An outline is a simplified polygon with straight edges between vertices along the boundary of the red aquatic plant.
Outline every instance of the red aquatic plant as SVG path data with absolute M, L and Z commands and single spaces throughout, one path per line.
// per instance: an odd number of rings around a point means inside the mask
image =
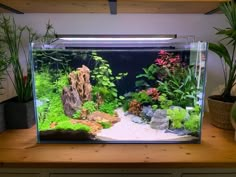
M 155 100 L 155 101 L 159 99 L 159 95 L 160 95 L 159 91 L 155 88 L 150 88 L 146 90 L 147 95 L 148 95 L 153 99 L 151 100 Z
M 169 53 L 164 50 L 160 50 L 158 58 L 155 61 L 156 65 L 158 65 L 160 67 L 170 69 L 168 70 L 173 71 L 175 68 L 180 66 L 181 64 L 181 60 L 179 55 L 174 55 L 173 53 Z

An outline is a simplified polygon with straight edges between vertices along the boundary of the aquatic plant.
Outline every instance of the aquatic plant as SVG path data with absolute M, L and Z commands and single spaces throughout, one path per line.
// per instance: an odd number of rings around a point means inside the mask
M 72 118 L 76 119 L 80 118 L 81 114 L 81 110 L 77 110 L 72 116 Z
M 132 96 L 133 99 L 142 104 L 149 103 L 149 105 L 152 101 L 152 98 L 150 97 L 146 91 L 141 91 L 139 92 L 133 93 Z
M 159 100 L 160 108 L 163 109 L 169 109 L 169 107 L 173 105 L 173 101 L 172 100 L 168 100 L 167 97 L 167 95 L 165 94 L 161 94 L 159 97 L 158 102 Z
M 96 103 L 92 101 L 86 101 L 85 103 L 84 101 L 82 108 L 87 110 L 89 113 L 90 114 L 96 111 L 97 110 L 96 106 L 97 107 Z
M 99 122 L 97 123 L 101 124 L 104 129 L 107 129 L 111 127 L 113 125 L 109 122 Z
M 59 69 L 57 76 L 56 76 L 57 78 L 54 83 L 55 91 L 59 94 L 61 94 L 63 88 L 69 85 L 68 74 L 67 72 L 60 70 Z
M 157 101 L 159 98 L 160 93 L 159 92 L 156 88 L 148 88 L 146 91 L 147 95 L 150 96 L 153 101 Z
M 151 87 L 155 87 L 157 84 L 156 79 L 157 81 L 157 74 L 159 70 L 157 66 L 158 65 L 152 64 L 146 68 L 143 68 L 144 73 L 137 75 L 136 78 L 138 79 L 140 79 L 135 82 L 136 87 L 140 88 L 141 89 L 145 89 Z
M 189 119 L 184 122 L 184 125 L 185 129 L 193 133 L 199 132 L 200 128 L 200 116 L 196 114 L 192 114 L 194 115 L 190 115 Z
M 92 56 L 93 59 L 96 63 L 96 65 L 91 75 L 92 80 L 95 82 L 93 89 L 93 94 L 95 98 L 100 95 L 104 100 L 105 101 L 112 101 L 118 97 L 118 93 L 116 85 L 116 82 L 120 80 L 124 77 L 128 75 L 128 73 L 118 73 L 118 75 L 114 76 L 112 72 L 111 68 L 108 62 L 94 52 L 93 51 Z
M 99 111 L 107 113 L 111 115 L 114 115 L 114 111 L 117 107 L 117 102 L 115 101 L 111 102 L 106 102 L 99 106 Z
M 155 61 L 156 65 L 163 69 L 167 69 L 172 72 L 173 71 L 177 68 L 178 68 L 182 66 L 181 62 L 180 55 L 174 55 L 174 53 L 170 53 L 164 50 L 161 50 L 158 55 L 159 55 L 158 57 Z
M 45 67 L 35 73 L 35 78 L 36 92 L 37 100 L 43 103 L 41 106 L 37 107 L 37 111 L 39 114 L 38 119 L 39 117 L 39 128 L 40 130 L 44 130 L 50 128 L 50 124 L 53 122 L 59 122 L 64 121 L 70 119 L 64 113 L 64 109 L 62 103 L 60 95 L 63 87 L 67 84 L 66 77 L 65 77 L 67 74 L 60 71 L 60 75 L 54 80 L 53 76 L 51 74 L 52 70 L 50 72 L 48 67 Z
M 83 124 L 77 123 L 75 123 L 75 124 L 70 121 L 71 120 L 68 120 L 59 122 L 58 123 L 55 127 L 54 129 L 57 130 L 68 130 L 79 131 L 83 131 L 88 132 L 92 129 L 88 126 Z
M 53 92 L 54 88 L 54 83 L 53 85 L 51 74 L 49 72 L 48 68 L 44 68 L 42 71 L 36 72 L 35 73 L 35 86 L 37 99 L 48 98 L 49 98 L 51 93 Z
M 176 108 L 172 109 L 168 109 L 167 112 L 168 117 L 171 122 L 171 127 L 175 129 L 178 129 L 183 127 L 183 123 L 185 118 L 186 118 L 187 114 L 187 111 L 185 109 L 179 108 Z
M 162 93 L 166 94 L 166 95 L 168 99 L 173 101 L 173 105 L 180 106 L 184 108 L 187 106 L 193 106 L 196 104 L 197 100 L 197 92 L 198 92 L 196 80 L 193 70 L 193 68 L 189 67 L 187 68 L 180 68 L 173 73 L 169 72 L 168 73 L 167 79 L 164 81 L 158 81 L 159 83 L 158 90 Z
M 133 114 L 139 116 L 141 112 L 141 103 L 134 99 L 135 100 L 130 101 L 129 103 L 129 107 L 128 112 Z

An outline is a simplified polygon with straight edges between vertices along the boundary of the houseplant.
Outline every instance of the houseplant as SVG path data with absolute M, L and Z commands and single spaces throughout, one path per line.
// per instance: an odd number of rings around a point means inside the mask
M 219 95 L 213 95 L 208 97 L 209 110 L 212 124 L 219 128 L 228 129 L 232 129 L 232 126 L 230 122 L 230 111 L 233 104 L 236 100 L 236 96 L 232 96 L 231 91 L 233 87 L 236 83 L 235 84 L 236 76 L 236 62 L 235 58 L 236 40 L 236 4 L 232 2 L 227 2 L 220 5 L 221 10 L 225 16 L 229 24 L 229 28 L 222 29 L 216 28 L 217 32 L 216 34 L 224 37 L 220 42 L 216 44 L 212 43 L 209 43 L 209 49 L 215 53 L 220 57 L 223 66 L 224 80 L 224 88 L 223 92 Z M 222 40 L 226 40 L 226 44 L 221 43 Z
M 6 57 L 5 53 L 2 47 L 0 45 L 0 95 L 4 94 L 4 88 L 2 82 L 4 80 L 5 72 L 8 67 L 9 62 L 8 61 Z M 4 107 L 4 102 L 3 104 L 0 100 L 0 133 L 5 130 L 5 124 Z
M 34 112 L 34 106 L 32 88 L 32 83 L 31 64 L 30 57 L 27 51 L 28 51 L 23 42 L 31 43 L 33 41 L 40 39 L 39 35 L 32 31 L 32 29 L 27 26 L 20 27 L 16 25 L 14 18 L 9 17 L 1 16 L 0 21 L 0 40 L 4 46 L 10 62 L 10 67 L 12 70 L 12 75 L 10 72 L 6 72 L 12 83 L 17 96 L 5 105 L 5 109 L 6 125 L 8 129 L 23 128 L 28 128 L 32 127 L 35 123 Z M 49 40 L 50 32 L 52 27 L 48 22 L 47 26 L 46 35 L 40 37 L 44 40 L 44 42 Z M 23 51 L 23 56 L 19 54 Z

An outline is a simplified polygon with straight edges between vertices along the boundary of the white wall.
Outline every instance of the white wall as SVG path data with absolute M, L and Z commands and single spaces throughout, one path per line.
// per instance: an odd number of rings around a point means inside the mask
M 14 15 L 17 24 L 24 25 L 28 25 L 40 33 L 44 32 L 47 21 L 50 20 L 58 34 L 176 34 L 181 36 L 184 35 L 195 35 L 196 40 L 209 41 L 213 42 L 217 40 L 215 35 L 215 31 L 213 27 L 223 27 L 227 26 L 226 21 L 222 15 L 218 14 L 211 15 L 191 14 L 182 15 L 168 14 L 120 14 L 116 15 L 104 14 L 26 14 L 24 15 Z M 220 62 L 218 58 L 216 59 L 212 53 L 209 53 L 207 67 L 208 79 L 206 93 L 208 96 L 216 86 L 222 83 L 222 76 Z M 13 94 L 12 89 L 9 89 L 8 93 L 1 99 L 5 99 Z M 10 88 L 10 84 L 7 85 Z

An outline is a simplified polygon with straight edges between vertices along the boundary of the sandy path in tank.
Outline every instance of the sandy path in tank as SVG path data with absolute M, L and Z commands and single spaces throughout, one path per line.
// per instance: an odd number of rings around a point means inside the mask
M 133 141 L 137 140 L 138 141 L 163 141 L 167 140 L 172 141 L 188 141 L 196 139 L 196 137 L 189 136 L 187 135 L 183 136 L 179 136 L 175 134 L 169 133 L 164 133 L 165 130 L 160 130 L 152 129 L 149 124 L 138 124 L 131 121 L 131 115 L 124 116 L 124 111 L 120 108 L 116 110 L 116 111 L 121 120 L 110 128 L 101 130 L 102 131 L 97 134 L 97 138 L 101 140 L 108 140 Z

